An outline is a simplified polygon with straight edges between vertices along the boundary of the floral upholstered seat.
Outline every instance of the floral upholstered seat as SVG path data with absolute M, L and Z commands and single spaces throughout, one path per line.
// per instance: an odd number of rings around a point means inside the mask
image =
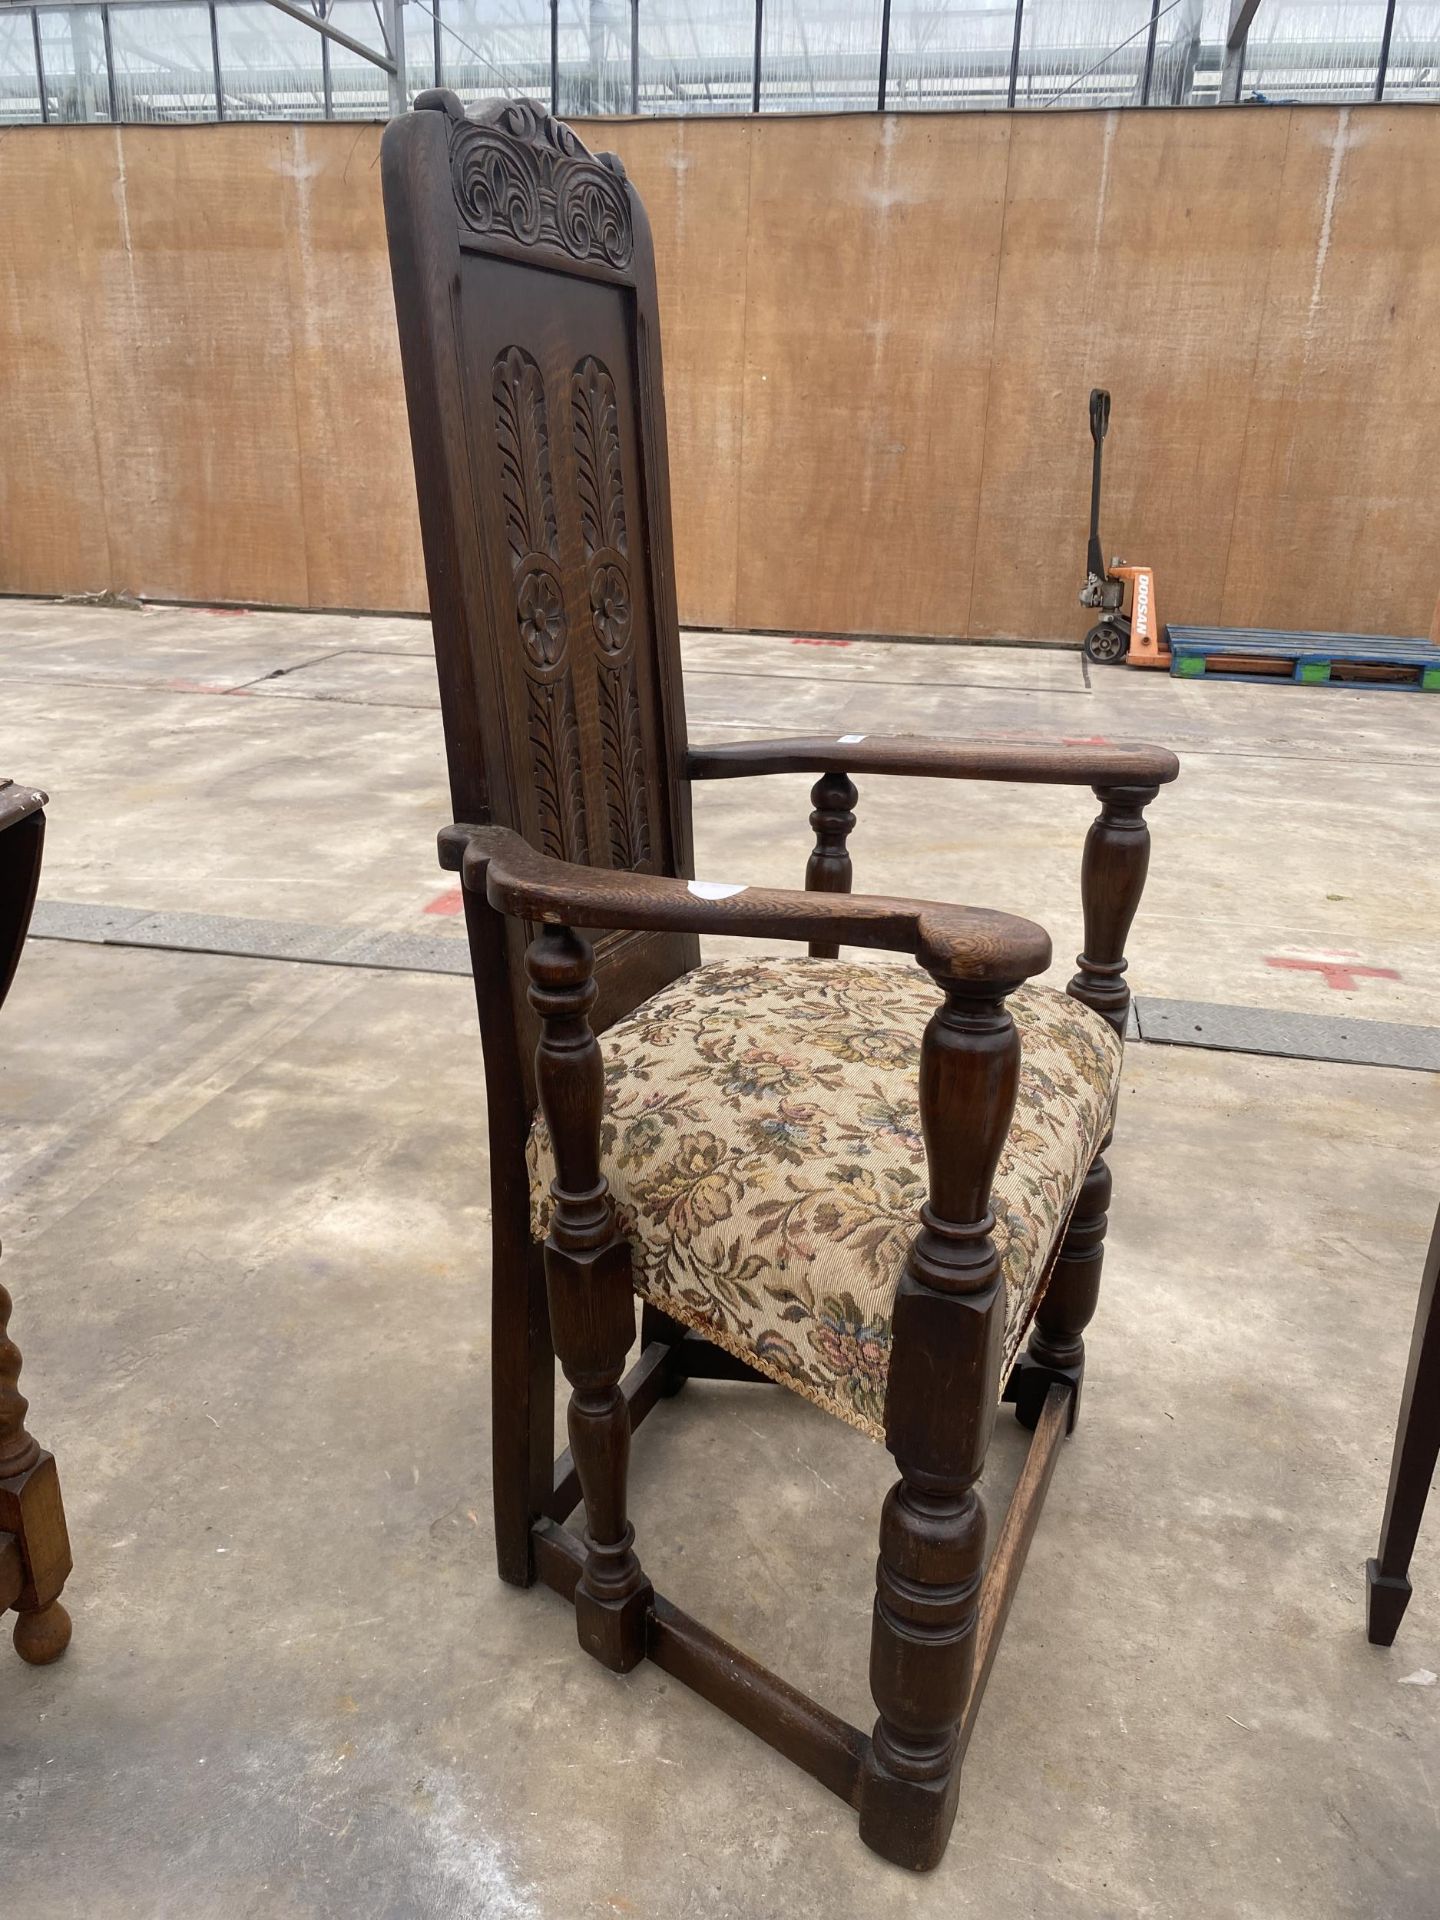
M 802 959 L 739 959 L 701 965 L 601 1035 L 607 1084 L 600 1152 L 622 1230 L 633 1247 L 635 1289 L 666 1313 L 875 1438 L 882 1438 L 894 1295 L 928 1185 L 917 1094 L 921 1037 L 940 995 L 918 966 Z M 995 1238 L 1008 1290 L 1003 1381 L 1042 1291 L 1052 1255 L 1081 1183 L 1111 1121 L 1121 1061 L 1121 1045 L 1105 1019 L 1063 993 L 1030 985 L 1009 998 L 1022 1047 L 1019 1097 L 994 1184 Z M 544 1238 L 554 1164 L 543 1118 L 537 1118 L 529 1142 L 533 1232 Z

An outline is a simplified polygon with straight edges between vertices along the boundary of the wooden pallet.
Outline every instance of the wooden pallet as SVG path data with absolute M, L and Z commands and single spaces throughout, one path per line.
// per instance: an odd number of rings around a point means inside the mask
M 1170 626 L 1171 676 L 1261 682 L 1287 679 L 1303 685 L 1374 685 L 1440 692 L 1440 649 L 1424 639 L 1393 639 L 1382 636 Z

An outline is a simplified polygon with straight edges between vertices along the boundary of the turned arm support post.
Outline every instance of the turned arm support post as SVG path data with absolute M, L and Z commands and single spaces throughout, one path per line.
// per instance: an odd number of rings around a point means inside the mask
M 815 845 L 806 865 L 805 891 L 850 894 L 854 867 L 847 847 L 848 836 L 856 823 L 854 809 L 859 791 L 843 771 L 827 771 L 816 781 L 811 793 L 813 808 L 809 822 L 816 835 Z M 817 939 L 808 943 L 811 958 L 838 958 L 839 942 Z
M 995 1418 L 1005 1321 L 1005 1287 L 993 1234 L 991 1184 L 1012 1117 L 1019 1079 L 1020 1041 L 1004 1000 L 1020 977 L 962 982 L 932 969 L 944 998 L 923 1035 L 919 1105 L 929 1168 L 929 1197 L 896 1294 L 886 1406 L 886 1441 L 901 1474 L 883 1506 L 872 1640 L 870 1684 L 879 1711 L 862 1789 L 860 1829 L 891 1857 L 920 1870 L 938 1861 L 954 1817 L 959 1775 L 958 1741 L 974 1672 L 976 1631 L 986 1539 L 985 1512 L 976 1488 Z
M 1157 785 L 1140 786 L 1098 786 L 1094 789 L 1102 809 L 1087 833 L 1082 866 L 1084 948 L 1077 958 L 1078 971 L 1068 984 L 1067 993 L 1102 1015 L 1123 1041 L 1131 999 L 1126 974 L 1125 944 L 1144 889 L 1149 859 L 1150 837 L 1143 811 L 1158 793 Z
M 1123 744 L 973 742 L 968 744 L 895 739 L 831 740 L 819 739 L 733 743 L 689 751 L 686 768 L 692 778 L 719 778 L 822 769 L 811 795 L 815 844 L 806 869 L 807 892 L 850 893 L 853 871 L 847 845 L 858 794 L 848 772 L 826 764 L 835 748 L 846 747 L 846 766 L 885 774 L 1091 785 L 1103 808 L 1087 839 L 1083 875 L 1086 939 L 1071 993 L 1103 1014 L 1122 1035 L 1131 996 L 1124 984 L 1124 943 L 1143 889 L 1149 850 L 1143 810 L 1179 771 L 1175 755 L 1161 748 Z M 812 957 L 834 958 L 837 942 L 818 938 L 809 944 Z
M 1085 1367 L 1085 1331 L 1098 1305 L 1112 1179 L 1104 1155 L 1112 1136 L 1106 1131 L 1078 1193 L 1043 1296 L 1039 1301 L 1025 1352 L 1018 1356 L 1007 1387 L 1021 1423 L 1034 1429 L 1052 1385 L 1068 1386 L 1067 1430 L 1073 1430 L 1079 1409 Z M 1082 870 L 1085 943 L 1067 993 L 1105 1018 L 1123 1044 L 1131 997 L 1125 978 L 1124 948 L 1142 893 L 1149 859 L 1149 837 L 1143 810 L 1156 795 L 1157 786 L 1096 786 L 1102 810 L 1087 834 Z
M 538 1097 L 551 1139 L 557 1173 L 551 1187 L 552 1212 L 543 1254 L 555 1352 L 572 1387 L 567 1429 L 586 1508 L 586 1563 L 575 1595 L 578 1634 L 582 1646 L 614 1671 L 629 1671 L 645 1654 L 646 1614 L 653 1594 L 634 1551 L 634 1531 L 625 1513 L 630 1419 L 619 1383 L 635 1331 L 630 1245 L 615 1230 L 612 1202 L 599 1164 L 604 1085 L 602 1056 L 588 1017 L 597 997 L 590 942 L 565 925 L 546 925 L 527 948 L 530 1003 L 542 1022 L 535 1060 Z

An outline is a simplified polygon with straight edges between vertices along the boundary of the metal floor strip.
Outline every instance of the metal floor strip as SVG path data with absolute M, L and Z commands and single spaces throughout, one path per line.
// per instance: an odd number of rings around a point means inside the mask
M 462 937 L 398 931 L 42 900 L 37 903 L 30 931 L 34 938 L 324 965 L 469 976 L 469 946 Z M 1128 1036 L 1141 1042 L 1296 1059 L 1440 1072 L 1440 1027 L 1296 1013 L 1246 1005 L 1196 1002 L 1143 995 L 1133 1004 Z
M 393 930 L 113 907 L 94 904 L 39 900 L 36 905 L 30 931 L 31 937 L 267 960 L 469 976 L 469 949 L 465 939 Z
M 1138 996 L 1135 1002 L 1141 1041 L 1287 1058 L 1440 1072 L 1440 1028 L 1336 1016 L 1311 1015 L 1236 1004 L 1208 1003 Z

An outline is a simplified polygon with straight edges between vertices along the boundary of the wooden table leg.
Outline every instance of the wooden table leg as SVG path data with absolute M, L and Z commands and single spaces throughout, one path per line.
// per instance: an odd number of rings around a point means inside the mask
M 0 1547 L 13 1542 L 9 1557 L 19 1581 L 0 1578 L 0 1608 L 15 1607 L 14 1645 L 23 1659 L 32 1664 L 47 1664 L 61 1656 L 70 1640 L 71 1622 L 58 1599 L 72 1564 L 55 1463 L 26 1430 L 24 1419 L 28 1404 L 17 1386 L 22 1357 L 7 1331 L 11 1307 L 9 1292 L 0 1284 Z
M 0 1283 L 0 1613 L 15 1607 L 14 1645 L 22 1658 L 35 1665 L 58 1659 L 70 1641 L 71 1622 L 58 1597 L 72 1566 L 55 1462 L 25 1429 L 27 1401 L 17 1386 L 22 1364 L 19 1349 L 7 1335 L 12 1300 Z M 4 1001 L 21 956 L 36 894 L 43 849 L 45 794 L 0 777 L 0 1002 Z
M 1439 1211 L 1424 1270 L 1398 1424 L 1387 1502 L 1381 1531 L 1378 1557 L 1367 1561 L 1367 1636 L 1376 1645 L 1392 1645 L 1412 1592 L 1408 1569 L 1440 1450 L 1440 1315 L 1437 1308 L 1437 1278 L 1440 1274 L 1440 1215 Z

